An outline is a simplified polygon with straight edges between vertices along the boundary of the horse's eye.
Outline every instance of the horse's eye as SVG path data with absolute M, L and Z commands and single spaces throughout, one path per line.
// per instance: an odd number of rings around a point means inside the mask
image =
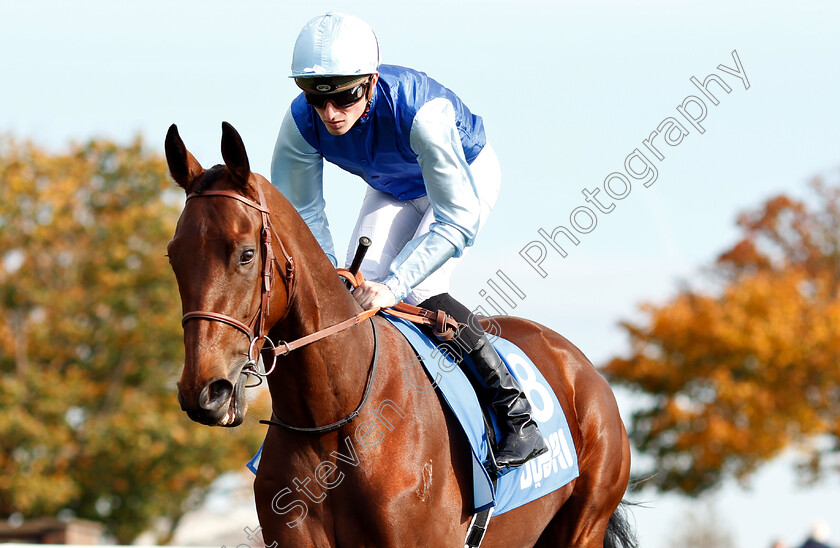
M 253 259 L 256 252 L 252 249 L 247 249 L 242 252 L 239 259 L 239 265 L 244 265 L 250 263 Z

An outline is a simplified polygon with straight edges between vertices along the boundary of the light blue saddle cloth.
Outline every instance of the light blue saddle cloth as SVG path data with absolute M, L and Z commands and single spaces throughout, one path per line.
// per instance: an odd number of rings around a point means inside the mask
M 548 452 L 498 477 L 495 489 L 486 468 L 489 444 L 483 415 L 472 385 L 460 368 L 444 353 L 414 324 L 402 319 L 385 315 L 387 319 L 405 336 L 420 357 L 426 372 L 460 423 L 471 446 L 473 477 L 473 504 L 475 513 L 494 506 L 493 515 L 499 515 L 539 498 L 567 484 L 579 475 L 577 457 L 564 412 L 548 383 L 538 369 L 522 350 L 509 341 L 499 338 L 493 340 L 493 345 L 514 377 L 518 380 L 532 407 L 532 417 L 537 422 L 549 448 Z M 246 466 L 256 474 L 263 447 Z M 501 435 L 496 427 L 496 439 Z

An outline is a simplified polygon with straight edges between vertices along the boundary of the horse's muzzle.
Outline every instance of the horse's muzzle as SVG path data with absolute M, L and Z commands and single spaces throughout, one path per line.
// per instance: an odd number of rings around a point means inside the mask
M 244 416 L 244 398 L 242 398 L 241 392 L 232 382 L 225 378 L 217 378 L 208 382 L 200 391 L 195 405 L 190 405 L 183 393 L 179 389 L 178 398 L 182 410 L 186 412 L 190 419 L 201 424 L 216 426 L 226 426 L 230 427 L 240 425 Z

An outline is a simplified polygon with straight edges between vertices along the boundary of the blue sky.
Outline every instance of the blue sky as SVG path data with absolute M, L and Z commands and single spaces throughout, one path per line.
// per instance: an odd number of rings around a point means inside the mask
M 98 135 L 126 142 L 139 132 L 149 146 L 161 149 L 167 127 L 175 121 L 188 147 L 205 166 L 218 163 L 221 120 L 229 121 L 242 133 L 254 170 L 266 174 L 279 122 L 297 90 L 287 77 L 294 38 L 305 22 L 329 9 L 351 12 L 369 21 L 379 37 L 384 62 L 419 68 L 457 92 L 484 121 L 503 168 L 503 191 L 495 211 L 454 279 L 453 293 L 472 306 L 482 304 L 486 281 L 500 269 L 527 294 L 510 312 L 542 322 L 567 336 L 598 364 L 627 349 L 617 321 L 636 317 L 640 301 L 662 302 L 677 291 L 681 282 L 702 283 L 700 269 L 736 239 L 735 216 L 777 192 L 805 195 L 807 179 L 816 174 L 836 178 L 840 157 L 840 6 L 831 2 L 556 2 L 529 0 L 393 2 L 165 1 L 2 1 L 0 7 L 0 130 L 56 149 Z M 545 230 L 569 224 L 569 213 L 586 203 L 581 190 L 602 187 L 606 175 L 624 169 L 625 158 L 667 117 L 680 117 L 676 109 L 687 96 L 700 94 L 688 79 L 720 74 L 733 91 L 716 93 L 721 104 L 708 107 L 703 135 L 693 129 L 677 147 L 662 146 L 666 159 L 655 162 L 659 177 L 648 189 L 635 180 L 629 195 L 608 214 L 596 212 L 598 225 L 563 257 L 551 251 L 542 264 L 548 276 L 540 277 L 518 253 Z M 729 484 L 713 500 L 744 548 L 767 546 L 774 535 L 799 543 L 811 519 L 820 515 L 831 522 L 836 543 L 840 537 L 840 511 L 836 510 L 837 476 L 813 490 L 796 490 L 785 463 L 775 463 L 757 477 L 750 492 Z M 337 248 L 344 248 L 364 189 L 362 182 L 328 168 L 326 197 Z M 644 547 L 663 548 L 688 502 L 646 493 L 654 508 L 635 512 Z M 717 69 L 719 64 L 735 67 L 731 51 L 736 49 L 751 87 Z M 618 394 L 625 416 L 632 410 L 634 396 Z

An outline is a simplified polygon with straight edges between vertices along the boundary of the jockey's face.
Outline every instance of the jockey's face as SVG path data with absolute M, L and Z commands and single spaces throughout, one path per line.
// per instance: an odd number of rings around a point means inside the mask
M 365 95 L 357 102 L 349 106 L 342 108 L 338 108 L 333 101 L 327 101 L 322 108 L 315 107 L 316 112 L 330 134 L 335 135 L 342 135 L 348 132 L 361 117 L 364 113 L 368 101 L 372 96 L 378 78 L 378 74 L 373 76 L 371 83 L 366 91 Z

